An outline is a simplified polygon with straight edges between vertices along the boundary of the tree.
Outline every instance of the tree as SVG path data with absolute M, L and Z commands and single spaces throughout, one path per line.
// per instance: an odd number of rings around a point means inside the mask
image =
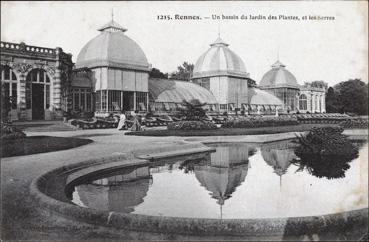
M 152 69 L 149 74 L 149 77 L 154 78 L 159 78 L 168 79 L 168 73 L 165 73 L 165 74 L 160 71 L 160 70 L 156 68 L 152 68 Z
M 310 83 L 311 85 L 311 87 L 323 88 L 327 89 L 328 88 L 328 84 L 326 82 L 322 81 L 314 81 Z
M 179 80 L 190 81 L 190 80 L 192 77 L 194 66 L 194 64 L 191 64 L 185 61 L 182 65 L 177 67 L 177 71 L 172 73 L 171 75 L 171 79 L 177 79 Z
M 204 108 L 204 107 L 206 104 L 207 103 L 202 103 L 197 99 L 192 99 L 192 100 L 188 102 L 184 100 L 183 101 L 182 105 L 184 106 L 184 109 L 182 110 L 182 114 L 185 118 L 186 120 L 191 121 L 197 121 L 206 118 L 206 112 Z
M 326 111 L 329 113 L 335 113 L 339 112 L 340 107 L 337 105 L 339 105 L 337 101 L 337 96 L 335 92 L 333 87 L 329 87 L 327 91 L 326 98 Z
M 247 78 L 248 86 L 249 87 L 256 87 L 257 86 L 256 81 L 250 78 Z
M 340 83 L 334 86 L 334 90 L 337 95 L 337 105 L 339 112 L 344 113 L 342 112 L 354 113 L 360 115 L 368 115 L 368 84 L 364 83 L 359 79 L 351 79 Z

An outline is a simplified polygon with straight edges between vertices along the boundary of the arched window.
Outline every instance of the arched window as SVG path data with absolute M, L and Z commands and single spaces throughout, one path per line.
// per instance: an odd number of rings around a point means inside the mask
M 302 110 L 307 110 L 307 96 L 305 94 L 301 94 L 299 98 L 299 109 Z
M 15 74 L 9 66 L 7 66 L 1 65 L 1 85 L 3 85 L 4 91 L 4 98 L 6 98 L 6 99 L 10 98 L 11 106 L 12 109 L 16 109 L 18 100 L 17 99 L 17 79 Z
M 26 78 L 26 109 L 32 109 L 32 116 L 34 120 L 38 118 L 42 119 L 44 115 L 44 110 L 49 109 L 50 107 L 50 86 L 51 84 L 50 79 L 45 70 L 41 69 L 32 69 L 28 74 Z

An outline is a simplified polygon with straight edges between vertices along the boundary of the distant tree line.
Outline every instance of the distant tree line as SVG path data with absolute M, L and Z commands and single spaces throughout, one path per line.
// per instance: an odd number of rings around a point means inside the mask
M 328 88 L 326 96 L 326 108 L 327 112 L 332 113 L 351 113 L 359 115 L 368 115 L 368 84 L 363 82 L 359 79 L 350 79 L 350 80 L 339 83 L 332 87 Z
M 189 63 L 185 61 L 183 64 L 177 67 L 177 71 L 170 73 L 164 73 L 160 71 L 160 70 L 156 68 L 152 68 L 151 72 L 149 74 L 150 77 L 153 78 L 173 79 L 178 80 L 186 81 L 190 81 L 191 80 L 194 67 L 194 64 Z

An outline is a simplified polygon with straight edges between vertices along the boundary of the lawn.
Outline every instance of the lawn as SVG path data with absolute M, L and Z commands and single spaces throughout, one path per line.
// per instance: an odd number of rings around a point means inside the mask
M 27 137 L 18 139 L 6 140 L 2 140 L 1 149 L 1 157 L 7 157 L 24 155 L 28 155 L 32 154 L 49 152 L 61 150 L 69 149 L 77 147 L 91 143 L 93 141 L 89 139 L 76 138 L 70 137 L 62 137 L 40 136 L 31 136 Z
M 289 132 L 300 132 L 309 130 L 313 127 L 326 127 L 339 126 L 335 124 L 301 124 L 297 125 L 290 125 L 274 127 L 247 128 L 221 128 L 214 130 L 149 130 L 134 132 L 129 132 L 125 135 L 150 136 L 220 136 L 243 135 L 250 135 L 269 134 Z

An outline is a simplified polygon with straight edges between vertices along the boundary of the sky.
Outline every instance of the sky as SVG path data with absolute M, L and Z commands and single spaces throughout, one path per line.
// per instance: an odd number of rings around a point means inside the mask
M 114 20 L 129 30 L 125 34 L 137 42 L 145 53 L 150 64 L 164 72 L 172 72 L 185 61 L 193 63 L 209 48 L 209 44 L 215 40 L 219 33 L 222 39 L 229 44 L 229 48 L 240 56 L 252 78 L 258 82 L 278 58 L 297 79 L 300 84 L 316 80 L 326 81 L 330 86 L 352 78 L 359 78 L 368 83 L 368 7 L 366 1 L 326 1 L 246 2 L 229 1 L 179 2 L 112 2 L 11 2 L 1 1 L 1 41 L 6 41 L 53 48 L 60 47 L 66 52 L 72 54 L 75 63 L 79 52 L 86 43 L 100 33 L 96 30 L 111 20 L 112 9 L 114 14 Z M 300 20 L 261 20 L 241 19 L 241 15 L 265 16 L 266 18 L 270 15 L 298 16 Z M 200 16 L 201 20 L 175 20 L 175 14 Z M 325 16 L 334 17 L 334 20 L 302 20 L 302 16 Z M 212 19 L 212 15 L 238 16 L 239 19 Z M 157 19 L 161 15 L 171 15 L 171 20 Z

